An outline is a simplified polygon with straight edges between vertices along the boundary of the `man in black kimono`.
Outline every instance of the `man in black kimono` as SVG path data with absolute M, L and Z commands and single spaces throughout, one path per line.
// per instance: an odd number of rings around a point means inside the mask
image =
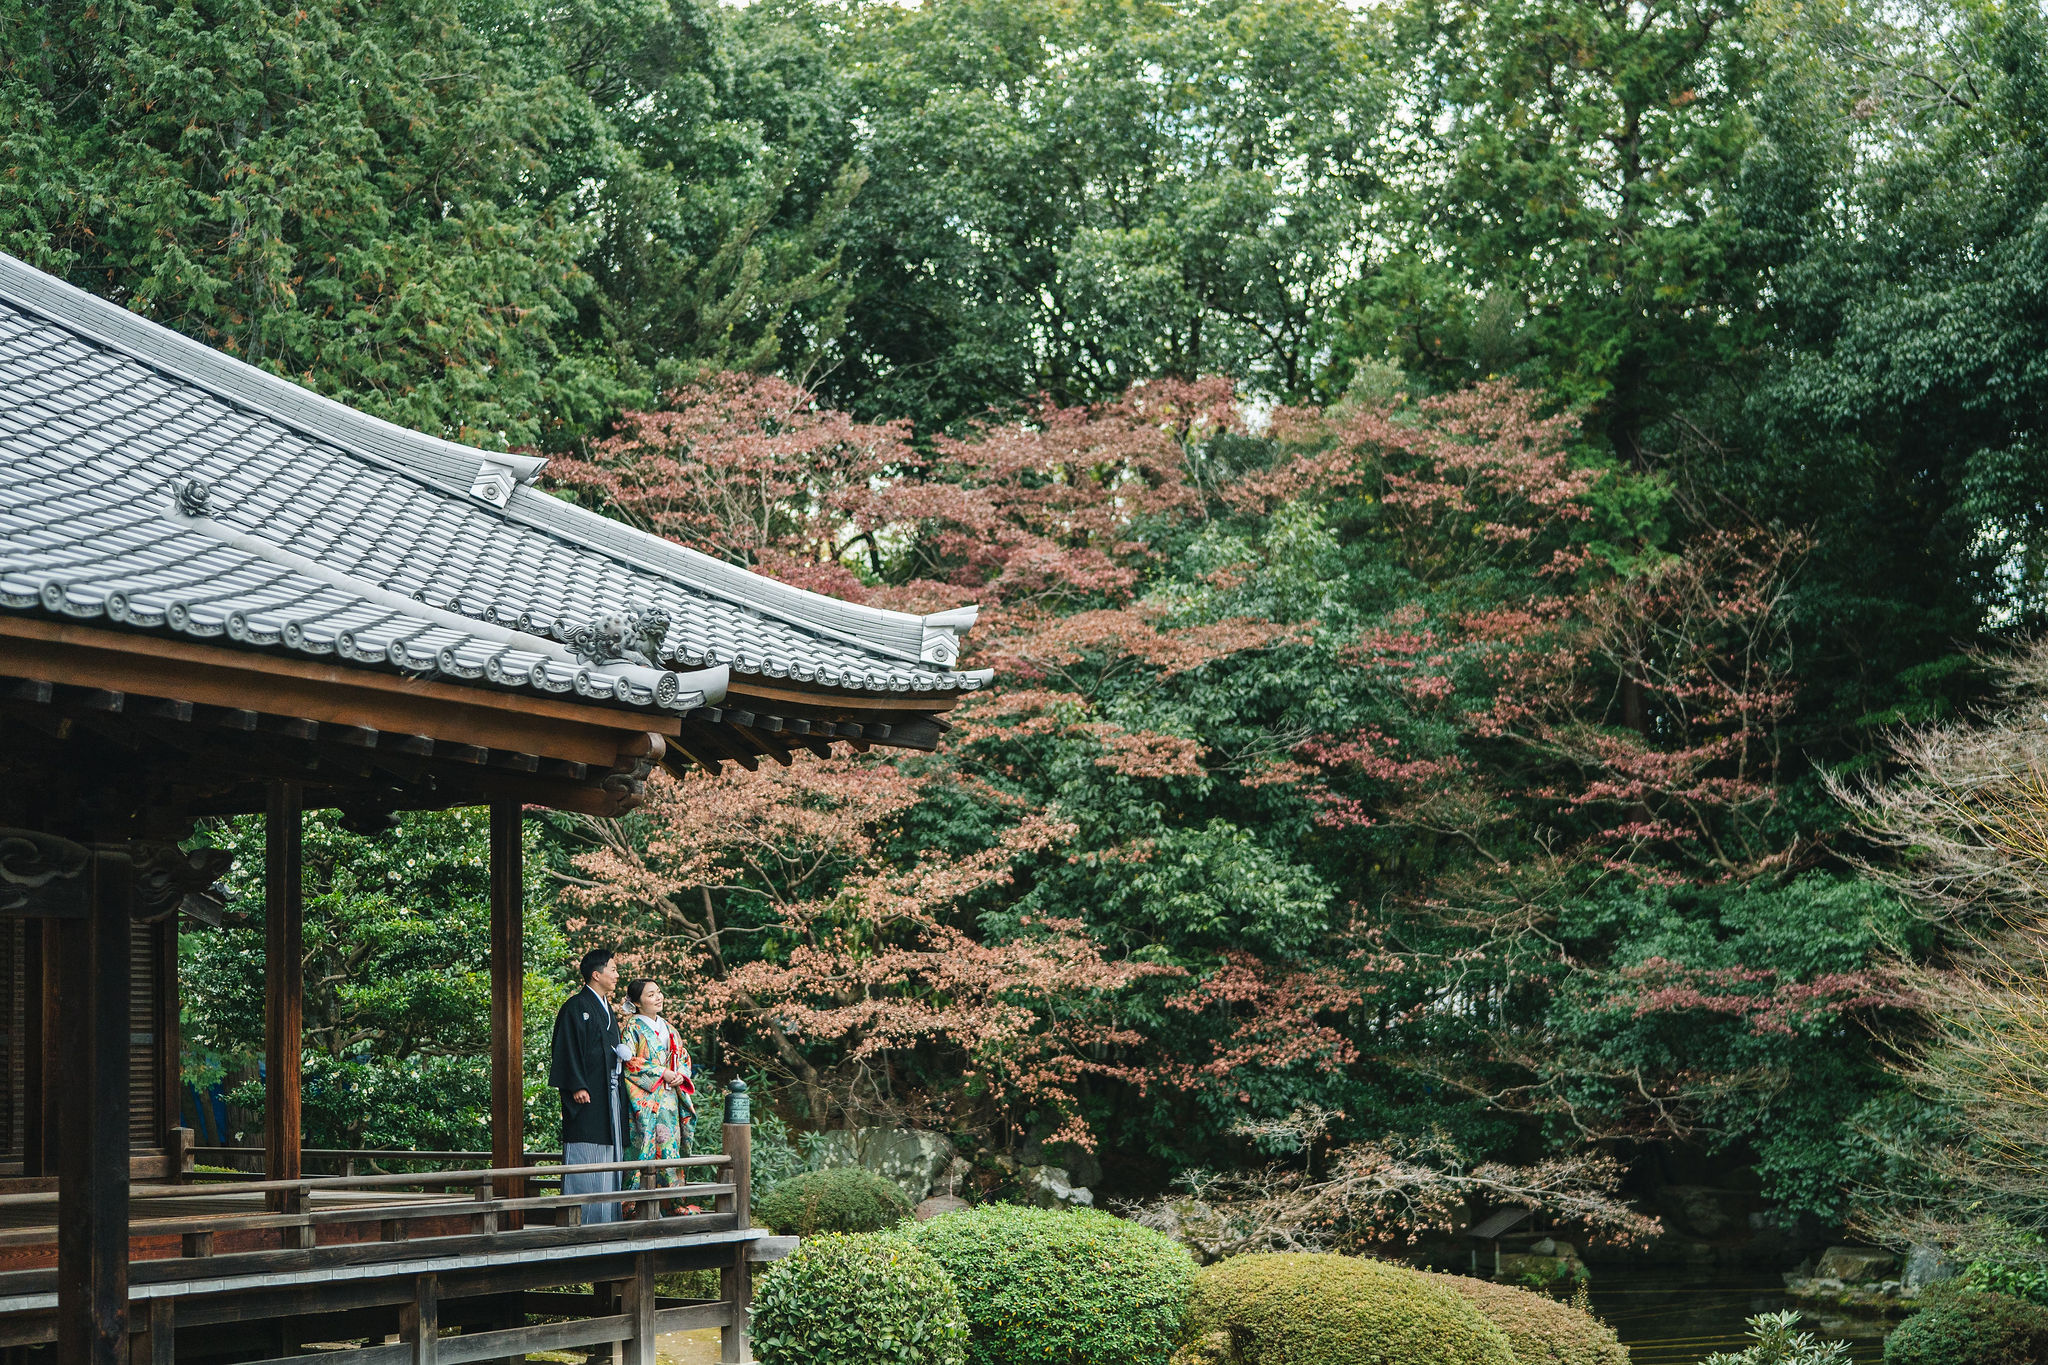
M 620 1112 L 619 1079 L 621 1064 L 616 1050 L 622 1035 L 609 1001 L 620 977 L 611 950 L 595 949 L 585 954 L 579 966 L 585 987 L 569 998 L 558 1011 L 553 1030 L 549 1081 L 562 1095 L 562 1141 L 566 1165 L 619 1162 L 623 1125 Z M 594 1193 L 620 1189 L 618 1171 L 565 1175 L 563 1194 Z M 583 1205 L 582 1219 L 586 1224 L 616 1221 L 619 1217 L 618 1203 Z

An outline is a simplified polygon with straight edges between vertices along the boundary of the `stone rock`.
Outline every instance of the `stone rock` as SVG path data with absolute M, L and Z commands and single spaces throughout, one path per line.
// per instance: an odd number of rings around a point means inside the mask
M 820 1133 L 814 1148 L 816 1163 L 822 1168 L 856 1166 L 868 1169 L 898 1185 L 913 1203 L 921 1202 L 933 1194 L 960 1156 L 944 1135 L 917 1129 L 870 1127 Z
M 1954 1278 L 1959 1270 L 1938 1248 L 1922 1245 L 1913 1245 L 1906 1254 L 1901 1275 L 1901 1288 L 1914 1294 L 1930 1285 Z
M 973 1170 L 972 1164 L 963 1158 L 956 1156 L 934 1184 L 933 1195 L 956 1196 L 966 1189 Z
M 1095 1197 L 1088 1188 L 1074 1184 L 1067 1170 L 1060 1167 L 1037 1165 L 1021 1167 L 1020 1178 L 1029 1202 L 1041 1207 L 1093 1207 Z
M 1100 1162 L 1093 1153 L 1070 1147 L 1066 1151 L 1064 1167 L 1070 1174 L 1070 1178 L 1075 1185 L 1092 1187 L 1103 1179 L 1103 1172 Z
M 971 1207 L 966 1200 L 949 1195 L 935 1195 L 917 1204 L 914 1210 L 914 1217 L 920 1221 L 929 1221 L 944 1214 L 966 1209 Z
M 1879 1281 L 1891 1276 L 1897 1265 L 1897 1258 L 1893 1253 L 1877 1248 L 1831 1246 L 1821 1255 L 1814 1273 L 1817 1279 L 1833 1279 L 1850 1285 Z
M 1746 1191 L 1735 1191 L 1703 1186 L 1669 1185 L 1656 1192 L 1659 1208 L 1677 1229 L 1700 1237 L 1719 1238 L 1733 1231 L 1748 1229 L 1750 1213 L 1758 1202 L 1756 1196 Z
M 1533 1243 L 1529 1249 L 1530 1253 L 1539 1256 L 1554 1256 L 1558 1254 L 1556 1241 L 1548 1236 Z

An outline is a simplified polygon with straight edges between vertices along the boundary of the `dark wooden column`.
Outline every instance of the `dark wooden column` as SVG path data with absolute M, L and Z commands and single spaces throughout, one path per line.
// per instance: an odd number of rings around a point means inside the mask
M 61 1059 L 52 1056 L 62 1039 L 61 1017 L 58 1012 L 61 925 L 54 919 L 33 919 L 25 927 L 24 985 L 29 994 L 24 1006 L 25 1037 L 23 1043 L 25 1105 L 24 1172 L 31 1177 L 57 1175 L 58 1091 L 51 1078 L 63 1075 Z
M 265 1035 L 265 1135 L 266 1173 L 269 1179 L 297 1179 L 301 1174 L 301 1079 L 303 1020 L 302 873 L 302 786 L 293 782 L 275 782 L 269 788 L 266 833 Z M 271 1204 L 282 1209 L 290 1202 L 272 1195 Z
M 188 1149 L 177 1139 L 182 1125 L 182 1106 L 179 968 L 178 941 L 181 915 L 175 910 L 154 926 L 157 969 L 156 1015 L 153 1028 L 157 1042 L 159 1113 L 167 1153 L 172 1163 L 171 1180 L 183 1180 L 182 1160 Z
M 522 806 L 516 801 L 499 800 L 490 805 L 491 943 L 492 1012 L 491 1021 L 492 1165 L 499 1167 L 525 1166 L 523 1071 L 523 882 Z M 524 1178 L 502 1182 L 499 1195 L 508 1198 L 525 1197 Z M 519 1228 L 523 1220 L 515 1210 L 500 1226 Z
M 126 1365 L 128 1358 L 129 1035 L 131 932 L 131 864 L 125 853 L 99 852 L 92 856 L 87 915 L 59 921 L 59 969 L 67 1000 L 81 1003 L 66 1015 L 63 1082 L 56 1086 L 62 1137 L 56 1153 L 60 1181 L 58 1247 L 58 1359 L 61 1365 Z

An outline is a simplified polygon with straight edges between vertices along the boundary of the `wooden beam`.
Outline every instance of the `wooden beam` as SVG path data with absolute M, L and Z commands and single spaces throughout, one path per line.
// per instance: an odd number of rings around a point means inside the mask
M 103 690 L 126 690 L 146 676 L 151 696 L 233 709 L 261 697 L 264 712 L 315 722 L 350 725 L 609 766 L 629 732 L 679 733 L 678 715 L 566 702 L 533 694 L 416 679 L 368 668 L 326 664 L 11 615 L 0 616 L 0 674 Z
M 791 766 L 792 760 L 788 749 L 768 742 L 761 734 L 743 725 L 730 723 L 719 733 L 732 735 L 740 742 L 765 755 L 784 767 Z
M 525 1166 L 523 1068 L 523 852 L 522 807 L 517 801 L 493 801 L 490 808 L 491 945 L 491 1127 L 493 1168 L 513 1168 Z M 526 1181 L 522 1176 L 499 1181 L 496 1191 L 499 1198 L 524 1198 Z M 509 1229 L 521 1226 L 521 1214 L 515 1210 L 507 1215 Z
M 784 681 L 773 682 L 750 676 L 732 678 L 724 706 L 746 706 L 750 703 L 789 704 L 812 707 L 828 713 L 837 711 L 856 712 L 886 711 L 927 713 L 949 711 L 957 706 L 962 694 L 937 692 L 884 693 L 855 693 L 824 690 L 808 691 Z
M 265 1134 L 266 1176 L 272 1180 L 292 1180 L 301 1176 L 301 1080 L 303 1020 L 303 980 L 302 787 L 294 782 L 275 782 L 270 785 L 266 826 L 265 902 Z M 268 1202 L 278 1211 L 286 1211 L 282 1196 L 272 1196 Z
M 62 1141 L 59 1145 L 58 1365 L 128 1365 L 129 1039 L 132 868 L 126 854 L 102 851 L 92 854 L 92 909 L 88 920 L 62 921 L 60 970 L 69 998 L 83 1005 L 67 1012 L 64 1081 L 59 1087 Z
M 759 771 L 759 761 L 753 747 L 742 743 L 722 726 L 708 726 L 694 737 L 726 757 L 728 757 L 748 772 Z

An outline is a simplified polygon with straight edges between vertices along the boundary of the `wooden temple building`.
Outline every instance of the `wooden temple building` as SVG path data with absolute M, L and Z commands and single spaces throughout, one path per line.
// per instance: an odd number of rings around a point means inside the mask
M 870 609 L 791 588 L 609 520 L 535 489 L 542 459 L 473 449 L 397 428 L 265 373 L 0 255 L 0 1356 L 83 1365 L 320 1361 L 322 1365 L 449 1365 L 570 1349 L 653 1365 L 655 1336 L 688 1327 L 723 1328 L 725 1360 L 744 1360 L 748 1264 L 763 1253 L 749 1219 L 745 1097 L 728 1103 L 725 1155 L 687 1159 L 700 1212 L 664 1217 L 646 1200 L 623 1222 L 585 1224 L 555 1165 L 523 1151 L 520 814 L 531 805 L 610 815 L 631 809 L 651 772 L 781 764 L 848 746 L 934 747 L 958 698 L 988 678 L 955 666 L 972 609 L 922 617 Z M 492 1147 L 488 1166 L 417 1158 L 402 1174 L 318 1176 L 304 1170 L 301 1130 L 301 812 L 331 808 L 362 832 L 387 827 L 394 812 L 465 805 L 491 809 Z M 196 932 L 227 857 L 194 839 L 204 817 L 261 813 L 266 820 L 263 1170 L 232 1177 L 196 1170 L 180 1111 L 178 932 Z M 721 1272 L 718 1298 L 664 1298 L 657 1276 L 712 1267 Z

